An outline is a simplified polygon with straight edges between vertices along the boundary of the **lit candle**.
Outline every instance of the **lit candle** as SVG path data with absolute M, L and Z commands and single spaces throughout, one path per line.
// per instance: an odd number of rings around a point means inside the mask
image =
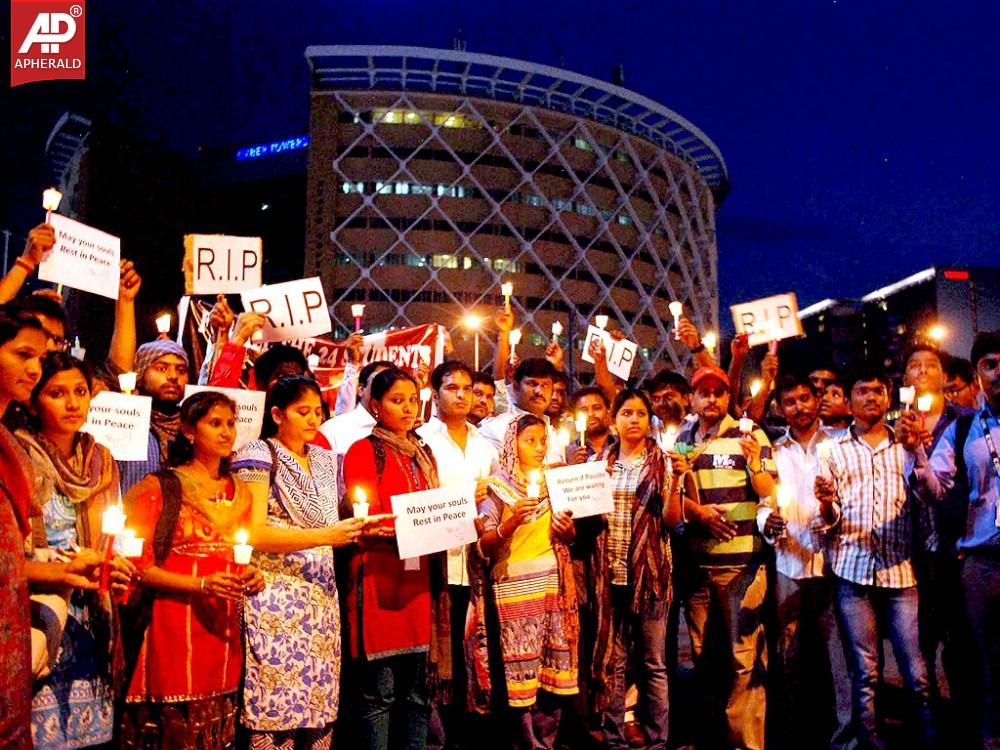
M 136 387 L 137 373 L 133 372 L 119 374 L 118 378 L 121 391 L 126 395 L 131 395 Z
M 784 485 L 778 485 L 777 488 L 776 499 L 777 507 L 782 513 L 790 507 L 792 500 L 792 489 Z
M 917 398 L 917 409 L 922 414 L 926 414 L 930 412 L 933 402 L 933 396 L 930 394 L 926 394 Z
M 533 470 L 529 472 L 529 482 L 526 487 L 526 493 L 528 498 L 538 498 L 540 494 L 540 470 Z
M 46 219 L 46 223 L 50 223 L 51 213 L 57 210 L 62 198 L 62 194 L 57 188 L 49 188 L 43 191 L 43 208 L 47 211 Z
M 157 317 L 155 322 L 160 338 L 167 338 L 170 330 L 171 322 L 171 314 L 169 313 L 164 313 Z
M 600 330 L 605 330 L 608 324 L 609 318 L 607 315 L 596 315 L 595 318 L 595 324 Z
M 824 440 L 816 445 L 817 456 L 819 463 L 819 471 L 821 476 L 829 478 L 830 474 L 830 459 L 832 451 L 832 444 L 828 441 Z
M 233 546 L 233 554 L 234 562 L 238 565 L 246 565 L 250 564 L 253 551 L 253 546 L 248 543 L 248 531 L 241 529 L 235 533 L 235 542 Z
M 705 334 L 702 338 L 702 343 L 710 354 L 714 356 L 717 344 L 717 333 L 710 331 Z
M 143 551 L 144 539 L 136 536 L 135 530 L 130 529 L 125 529 L 122 533 L 122 553 L 123 557 L 131 559 L 140 558 Z
M 560 321 L 554 321 L 551 328 L 552 334 L 552 339 L 553 343 L 557 343 L 558 337 L 563 333 L 563 327 Z
M 522 335 L 521 330 L 516 328 L 509 331 L 510 354 L 510 361 L 513 363 L 515 359 L 515 352 L 517 344 L 521 341 Z
M 674 336 L 675 340 L 680 340 L 679 328 L 680 320 L 683 310 L 683 306 L 681 302 L 677 301 L 673 301 L 669 303 L 668 308 L 673 318 L 674 330 Z
M 580 438 L 580 447 L 585 447 L 585 440 L 588 417 L 586 413 L 582 411 L 576 413 L 575 422 L 575 426 Z
M 563 449 L 567 448 L 571 442 L 570 432 L 566 427 L 562 427 L 557 432 L 559 443 Z
M 914 386 L 905 386 L 899 388 L 899 399 L 904 411 L 912 407 L 916 397 L 916 390 Z
M 110 588 L 110 568 L 114 550 L 115 536 L 123 532 L 126 518 L 123 508 L 119 503 L 108 507 L 102 515 L 102 532 L 107 538 L 106 548 L 100 575 L 99 591 L 106 594 Z
M 739 421 L 739 430 L 744 436 L 748 436 L 753 432 L 754 422 L 744 412 L 744 414 Z
M 474 366 L 475 372 L 479 370 L 479 330 L 482 320 L 478 315 L 470 314 L 465 317 L 464 322 L 467 328 L 473 331 L 474 341 Z
M 361 320 L 363 316 L 365 308 L 365 304 L 358 304 L 352 304 L 351 307 L 352 316 L 354 317 L 355 327 L 355 332 L 361 332 Z
M 74 345 L 71 349 L 71 356 L 81 361 L 85 360 L 86 349 L 80 346 L 79 336 L 74 337 Z
M 762 382 L 759 378 L 752 381 L 750 387 L 750 393 L 752 398 L 755 398 L 760 392 L 763 386 Z
M 663 434 L 663 448 L 667 451 L 673 451 L 676 444 L 676 439 L 678 432 L 678 428 L 674 425 L 668 425 Z
M 505 306 L 509 312 L 511 304 L 510 301 L 512 296 L 513 290 L 513 286 L 512 282 L 505 282 L 501 284 L 501 294 L 504 296 Z
M 320 363 L 320 359 L 319 355 L 315 354 L 310 354 L 307 358 L 307 363 L 310 370 L 314 371 L 319 367 Z
M 102 515 L 102 533 L 106 535 L 116 535 L 121 534 L 124 529 L 125 525 L 126 516 L 121 505 L 116 504 L 108 507 Z
M 369 504 L 364 489 L 360 487 L 356 487 L 354 491 L 354 504 L 353 502 L 354 517 L 358 518 L 367 517 L 369 514 Z

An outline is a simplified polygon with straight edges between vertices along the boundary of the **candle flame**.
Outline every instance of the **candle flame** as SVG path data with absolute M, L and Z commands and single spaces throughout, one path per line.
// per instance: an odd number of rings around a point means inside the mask
M 43 208 L 47 211 L 56 211 L 58 208 L 62 198 L 62 194 L 57 188 L 47 188 L 43 193 Z
M 579 411 L 576 415 L 575 421 L 575 425 L 578 432 L 582 432 L 586 430 L 588 419 L 587 415 L 584 411 Z
M 540 471 L 536 469 L 529 471 L 529 483 L 539 485 L 541 476 Z
M 917 407 L 919 412 L 928 412 L 931 410 L 933 401 L 933 395 L 929 394 L 921 396 L 917 399 Z
M 367 497 L 366 493 L 364 489 L 360 487 L 356 487 L 354 490 L 354 501 L 358 503 L 362 503 L 366 502 Z
M 235 540 L 237 544 L 243 545 L 247 544 L 249 538 L 248 533 L 245 529 L 241 529 L 236 532 L 235 536 Z
M 164 334 L 169 333 L 171 322 L 171 313 L 164 313 L 156 318 L 156 326 L 159 333 Z
M 563 331 L 563 327 L 560 321 L 555 321 L 552 325 L 552 334 L 557 337 L 561 335 Z
M 763 386 L 762 382 L 759 378 L 753 380 L 750 386 L 750 391 L 751 397 L 756 397 L 760 392 Z
M 717 345 L 717 335 L 715 332 L 709 331 L 702 338 L 702 343 L 710 352 L 714 352 Z

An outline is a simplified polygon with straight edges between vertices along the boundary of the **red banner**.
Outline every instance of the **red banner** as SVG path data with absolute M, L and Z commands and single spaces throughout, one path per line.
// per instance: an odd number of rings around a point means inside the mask
M 361 366 L 376 360 L 388 361 L 420 378 L 422 369 L 425 373 L 424 380 L 432 369 L 443 361 L 447 333 L 443 326 L 435 323 L 365 335 L 361 355 Z M 347 361 L 347 349 L 344 343 L 322 338 L 311 338 L 281 342 L 300 349 L 307 357 L 314 354 L 319 357 L 319 366 L 313 370 L 330 403 L 335 401 Z

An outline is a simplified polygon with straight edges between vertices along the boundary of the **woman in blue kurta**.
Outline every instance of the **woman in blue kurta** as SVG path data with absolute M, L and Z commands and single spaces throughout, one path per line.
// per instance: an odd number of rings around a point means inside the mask
M 255 548 L 255 560 L 268 583 L 263 592 L 247 600 L 245 611 L 246 642 L 242 721 L 250 730 L 253 749 L 278 748 L 319 750 L 330 747 L 333 723 L 338 713 L 341 658 L 340 615 L 332 548 L 351 544 L 365 526 L 365 519 L 338 520 L 337 460 L 334 453 L 310 444 L 324 418 L 320 390 L 313 380 L 299 376 L 281 378 L 269 391 L 261 440 L 251 442 L 237 452 L 232 468 L 246 481 L 253 497 L 251 540 Z

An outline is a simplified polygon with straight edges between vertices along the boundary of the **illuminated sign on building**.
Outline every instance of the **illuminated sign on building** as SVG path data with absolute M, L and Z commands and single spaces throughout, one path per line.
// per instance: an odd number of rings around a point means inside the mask
M 305 135 L 239 149 L 236 153 L 236 160 L 241 161 L 276 155 L 290 151 L 304 149 L 309 146 L 309 137 Z

